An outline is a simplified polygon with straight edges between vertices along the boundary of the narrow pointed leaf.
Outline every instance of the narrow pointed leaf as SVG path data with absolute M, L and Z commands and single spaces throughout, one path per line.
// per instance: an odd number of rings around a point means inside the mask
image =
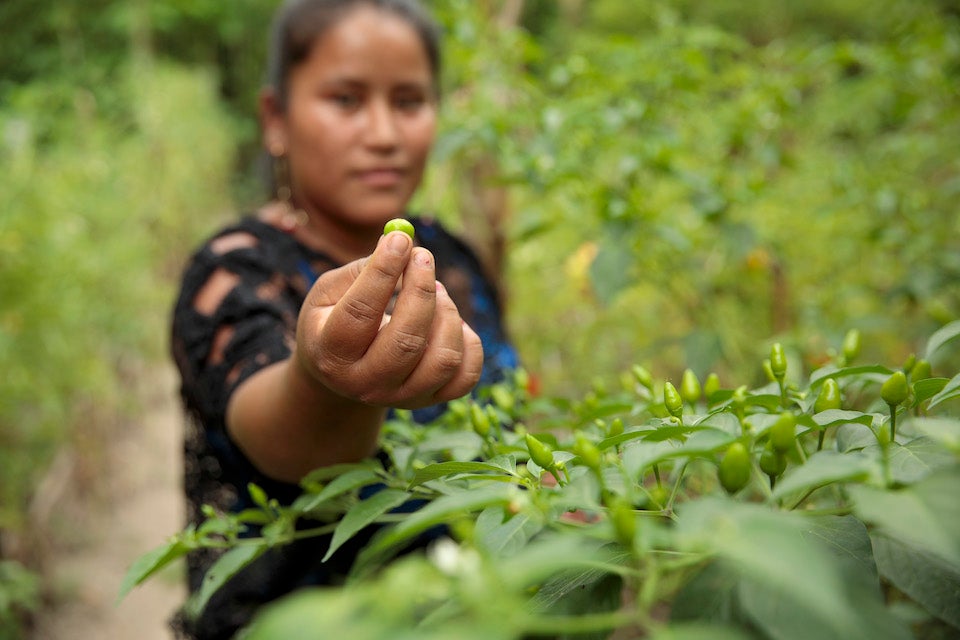
M 128 569 L 121 584 L 117 597 L 117 603 L 121 600 L 135 587 L 143 582 L 166 566 L 189 553 L 194 548 L 179 538 L 173 538 L 165 544 L 142 555 Z
M 506 473 L 502 466 L 484 462 L 468 462 L 451 461 L 428 465 L 418 470 L 410 483 L 409 488 L 415 487 L 429 481 L 442 477 L 466 473 L 475 474 L 483 472 Z
M 338 548 L 359 531 L 376 520 L 380 516 L 405 502 L 410 496 L 408 492 L 392 489 L 383 489 L 372 496 L 354 505 L 344 516 L 335 529 L 330 545 L 322 561 L 326 562 Z
M 294 503 L 294 509 L 304 513 L 317 509 L 327 501 L 357 488 L 377 482 L 379 478 L 377 473 L 372 468 L 360 468 L 351 470 L 335 478 L 317 494 L 305 494 Z

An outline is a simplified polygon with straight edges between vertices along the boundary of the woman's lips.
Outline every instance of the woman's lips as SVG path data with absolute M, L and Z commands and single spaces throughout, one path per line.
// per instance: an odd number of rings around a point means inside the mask
M 404 170 L 397 168 L 374 168 L 358 171 L 355 174 L 360 181 L 366 185 L 375 188 L 387 188 L 394 187 L 402 182 L 404 175 Z

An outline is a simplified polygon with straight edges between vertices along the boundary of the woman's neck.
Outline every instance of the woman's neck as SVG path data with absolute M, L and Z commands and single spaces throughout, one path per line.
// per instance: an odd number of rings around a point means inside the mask
M 380 237 L 380 230 L 374 226 L 369 228 L 339 224 L 334 220 L 318 213 L 299 210 L 294 212 L 287 203 L 273 201 L 261 208 L 259 215 L 262 220 L 290 234 L 306 247 L 326 255 L 341 265 L 372 254 Z

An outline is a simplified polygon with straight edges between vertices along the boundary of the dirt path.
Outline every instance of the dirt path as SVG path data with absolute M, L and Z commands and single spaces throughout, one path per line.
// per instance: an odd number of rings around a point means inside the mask
M 157 376 L 147 394 L 147 404 L 142 421 L 132 423 L 112 438 L 101 462 L 107 480 L 96 498 L 81 499 L 79 504 L 65 505 L 62 511 L 81 515 L 64 518 L 61 527 L 76 527 L 75 531 L 57 531 L 57 538 L 68 542 L 58 545 L 49 562 L 60 603 L 39 622 L 33 640 L 169 640 L 173 637 L 166 622 L 184 597 L 182 567 L 162 573 L 136 589 L 119 604 L 115 604 L 119 586 L 129 565 L 141 554 L 159 545 L 182 526 L 183 502 L 180 486 L 182 417 L 175 399 L 175 377 L 172 371 L 162 367 L 154 371 Z

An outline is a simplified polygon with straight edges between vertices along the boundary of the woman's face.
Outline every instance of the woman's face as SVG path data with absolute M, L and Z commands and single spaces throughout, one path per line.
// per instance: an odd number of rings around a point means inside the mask
M 268 147 L 278 135 L 289 162 L 295 204 L 338 225 L 360 231 L 381 227 L 385 221 L 402 213 L 421 179 L 436 130 L 437 109 L 434 80 L 427 54 L 417 31 L 400 17 L 369 7 L 359 7 L 348 13 L 319 37 L 306 61 L 290 70 L 286 111 L 267 118 Z

